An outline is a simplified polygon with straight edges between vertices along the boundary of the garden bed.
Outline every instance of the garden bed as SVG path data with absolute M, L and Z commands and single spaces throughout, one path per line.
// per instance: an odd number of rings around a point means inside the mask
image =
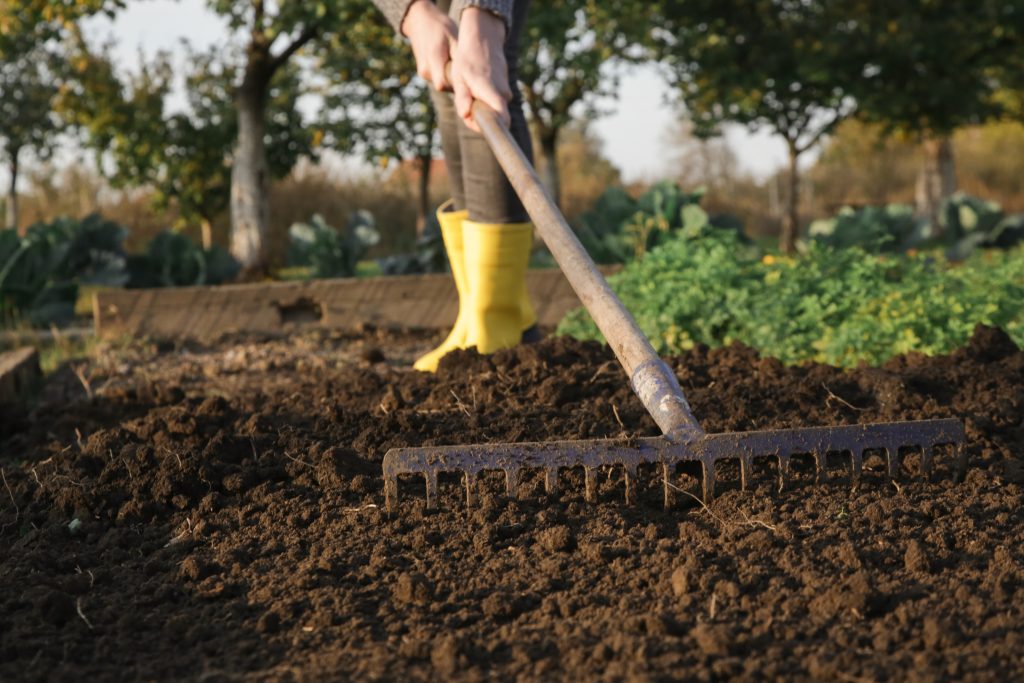
M 489 483 L 478 507 L 467 510 L 449 481 L 440 511 L 424 511 L 421 483 L 406 481 L 399 515 L 384 514 L 380 463 L 387 448 L 410 445 L 646 435 L 656 433 L 607 349 L 594 343 L 555 339 L 485 358 L 464 351 L 447 357 L 436 377 L 407 370 L 407 363 L 437 340 L 423 334 L 321 331 L 277 339 L 230 338 L 209 346 L 142 345 L 99 351 L 91 362 L 51 375 L 33 412 L 0 415 L 0 680 L 610 679 L 1012 680 L 1024 674 L 1024 423 L 1024 354 L 999 330 L 979 328 L 966 347 L 944 357 L 897 357 L 882 368 L 842 371 L 822 365 L 787 367 L 740 345 L 712 352 L 701 346 L 671 361 L 707 430 L 715 431 L 956 416 L 966 421 L 971 469 L 959 485 L 946 471 L 934 481 L 885 482 L 878 459 L 855 489 L 839 479 L 815 486 L 808 466 L 785 493 L 776 493 L 771 471 L 759 472 L 754 490 L 742 493 L 729 477 L 708 509 L 692 501 L 665 512 L 653 484 L 637 506 L 623 506 L 621 482 L 602 474 L 598 503 L 586 504 L 571 475 L 555 500 L 542 496 L 539 479 L 521 500 L 505 501 L 497 480 Z

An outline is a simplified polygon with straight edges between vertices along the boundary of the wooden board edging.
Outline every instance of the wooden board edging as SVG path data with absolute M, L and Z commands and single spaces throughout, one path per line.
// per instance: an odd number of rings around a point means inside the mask
M 162 339 L 208 341 L 233 333 L 279 334 L 313 328 L 334 329 L 353 329 L 366 324 L 382 327 L 444 329 L 453 325 L 459 304 L 450 274 L 422 275 L 335 279 L 159 289 L 100 291 L 95 294 L 94 319 L 97 336 L 108 339 L 128 335 Z M 527 275 L 527 287 L 542 326 L 555 326 L 567 312 L 581 304 L 560 269 L 530 270 Z M 612 267 L 604 270 L 609 274 L 617 269 Z
M 21 402 L 32 389 L 41 377 L 38 351 L 33 347 L 23 347 L 9 352 L 0 352 L 0 404 L 11 404 Z

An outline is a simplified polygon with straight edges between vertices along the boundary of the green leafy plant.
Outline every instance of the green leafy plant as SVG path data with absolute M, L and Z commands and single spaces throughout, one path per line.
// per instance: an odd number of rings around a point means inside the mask
M 958 193 L 947 199 L 942 205 L 939 217 L 939 223 L 943 233 L 951 243 L 947 256 L 956 260 L 962 260 L 968 257 L 978 248 L 1008 248 L 1024 241 L 1024 215 L 1006 216 L 998 203 L 981 199 Z
M 1024 340 L 1024 246 L 1006 251 L 979 251 L 960 265 L 930 254 L 872 254 L 859 247 L 837 249 L 812 241 L 800 258 L 761 255 L 730 231 L 707 227 L 695 234 L 679 234 L 611 278 L 612 285 L 660 353 L 677 353 L 700 343 L 715 347 L 741 341 L 785 362 L 815 361 L 850 367 L 862 362 L 877 364 L 904 352 L 943 353 L 965 342 L 978 322 L 1002 327 L 1021 345 Z M 601 338 L 586 312 L 580 309 L 569 314 L 559 326 L 559 333 L 585 338 Z
M 672 238 L 679 230 L 692 235 L 715 223 L 721 223 L 721 227 L 729 227 L 742 235 L 742 225 L 727 217 L 711 217 L 699 206 L 705 192 L 702 188 L 687 193 L 670 180 L 655 185 L 638 199 L 633 199 L 620 188 L 609 188 L 597 201 L 591 210 L 580 217 L 579 233 L 581 241 L 598 263 L 622 263 L 643 257 L 648 251 Z
M 94 214 L 80 220 L 61 218 L 49 223 L 40 223 L 30 226 L 23 237 L 19 237 L 13 229 L 0 231 L 0 317 L 8 320 L 18 317 L 35 324 L 63 323 L 74 316 L 74 306 L 80 284 L 122 286 L 128 281 L 123 243 L 127 232 L 123 227 Z
M 137 288 L 213 285 L 229 282 L 239 273 L 240 266 L 226 251 L 216 246 L 205 250 L 181 233 L 166 230 L 157 234 L 148 244 L 143 254 L 130 256 L 127 263 L 130 274 L 129 288 Z
M 392 255 L 377 260 L 382 275 L 398 275 L 447 272 L 448 268 L 448 261 L 439 223 L 434 212 L 428 212 L 426 222 L 421 236 L 417 239 L 414 253 Z
M 683 192 L 679 186 L 670 182 L 663 182 L 654 186 L 637 201 L 638 211 L 624 224 L 623 231 L 627 236 L 635 258 L 640 258 L 651 249 L 667 240 L 675 231 L 686 228 L 691 231 L 700 229 L 709 223 L 707 215 L 700 207 L 699 203 L 703 196 L 703 190 L 689 193 Z
M 369 248 L 377 243 L 380 238 L 372 214 L 364 210 L 352 212 L 344 234 L 327 224 L 319 214 L 313 216 L 309 223 L 294 223 L 289 230 L 290 242 L 288 260 L 289 265 L 311 267 L 311 276 L 322 278 L 355 276 L 357 264 Z
M 124 245 L 128 232 L 124 226 L 102 218 L 99 214 L 92 214 L 80 220 L 64 218 L 55 222 L 69 239 L 70 243 L 66 257 L 58 274 L 61 278 L 74 279 L 81 284 L 116 287 L 125 285 L 129 278 L 126 266 L 127 262 Z
M 595 261 L 605 264 L 625 262 L 630 256 L 630 250 L 626 248 L 621 234 L 622 226 L 637 212 L 637 201 L 626 193 L 622 188 L 613 186 L 607 189 L 597 200 L 592 208 L 580 216 L 577 231 L 582 242 Z
M 858 247 L 875 253 L 904 251 L 912 249 L 944 248 L 949 259 L 959 261 L 966 259 L 978 248 L 1010 248 L 1024 241 L 1024 215 L 1005 215 L 998 203 L 975 198 L 961 193 L 951 196 L 942 205 L 937 226 L 913 215 L 913 210 L 909 205 L 893 204 L 882 206 L 869 206 L 856 209 L 844 207 L 835 217 L 813 221 L 807 229 L 807 241 L 835 248 Z
M 874 252 L 903 250 L 916 245 L 924 234 L 925 222 L 914 217 L 913 207 L 903 204 L 891 204 L 883 206 L 869 206 L 858 208 L 845 207 L 833 218 L 815 220 L 808 228 L 808 238 L 822 245 L 837 248 L 845 248 L 855 246 Z

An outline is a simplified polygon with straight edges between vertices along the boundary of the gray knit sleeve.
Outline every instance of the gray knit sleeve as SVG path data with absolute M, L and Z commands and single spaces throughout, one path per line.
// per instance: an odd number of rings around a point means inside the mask
M 409 7 L 415 0 L 373 0 L 374 4 L 378 7 L 398 33 L 401 33 L 401 26 Z
M 513 21 L 513 12 L 514 0 L 454 0 L 450 14 L 457 22 L 463 10 L 469 7 L 477 7 L 493 13 L 501 17 L 505 21 L 507 29 L 511 29 Z M 416 0 L 373 0 L 374 4 L 378 7 L 398 33 L 401 33 L 401 26 L 409 7 Z
M 514 0 L 455 0 L 452 15 L 457 21 L 464 9 L 471 7 L 477 7 L 493 13 L 501 17 L 505 22 L 507 28 L 511 29 L 513 22 L 513 12 Z

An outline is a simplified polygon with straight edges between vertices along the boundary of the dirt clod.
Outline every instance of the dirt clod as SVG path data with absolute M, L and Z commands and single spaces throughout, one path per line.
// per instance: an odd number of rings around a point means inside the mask
M 262 633 L 277 633 L 281 626 L 281 617 L 275 612 L 264 612 L 256 623 L 256 630 Z
M 687 594 L 691 588 L 691 573 L 689 567 L 685 566 L 680 566 L 675 569 L 672 574 L 670 580 L 673 593 L 678 597 Z
M 73 597 L 62 591 L 53 590 L 46 593 L 39 602 L 38 607 L 39 612 L 43 619 L 55 626 L 62 626 L 75 616 L 76 609 Z
M 852 615 L 858 618 L 862 618 L 881 604 L 881 597 L 874 588 L 867 573 L 863 571 L 858 571 L 841 581 L 830 582 L 826 590 L 811 601 L 809 607 L 812 613 L 825 617 L 839 617 Z
M 904 561 L 906 569 L 911 572 L 922 572 L 926 573 L 931 571 L 931 561 L 928 551 L 924 545 L 916 539 L 912 539 L 907 543 L 906 550 L 904 554 Z
M 728 627 L 721 624 L 701 623 L 690 630 L 690 637 L 694 639 L 699 649 L 707 656 L 722 656 L 729 653 L 731 637 Z
M 433 595 L 434 588 L 432 583 L 428 578 L 421 574 L 417 573 L 402 573 L 398 578 L 395 584 L 394 593 L 396 600 L 407 603 L 426 603 L 430 601 Z
M 540 534 L 539 539 L 541 544 L 547 551 L 553 553 L 570 551 L 575 545 L 575 539 L 570 529 L 564 525 L 560 525 L 543 530 Z
M 368 347 L 361 354 L 362 359 L 367 362 L 373 364 L 382 363 L 386 361 L 386 356 L 380 348 L 376 347 Z
M 439 674 L 446 676 L 453 676 L 460 668 L 464 657 L 460 652 L 458 643 L 454 636 L 443 636 L 436 641 L 430 657 L 431 662 Z
M 206 578 L 213 573 L 215 568 L 210 562 L 198 557 L 191 556 L 182 561 L 179 574 L 184 578 L 191 581 L 199 581 Z

